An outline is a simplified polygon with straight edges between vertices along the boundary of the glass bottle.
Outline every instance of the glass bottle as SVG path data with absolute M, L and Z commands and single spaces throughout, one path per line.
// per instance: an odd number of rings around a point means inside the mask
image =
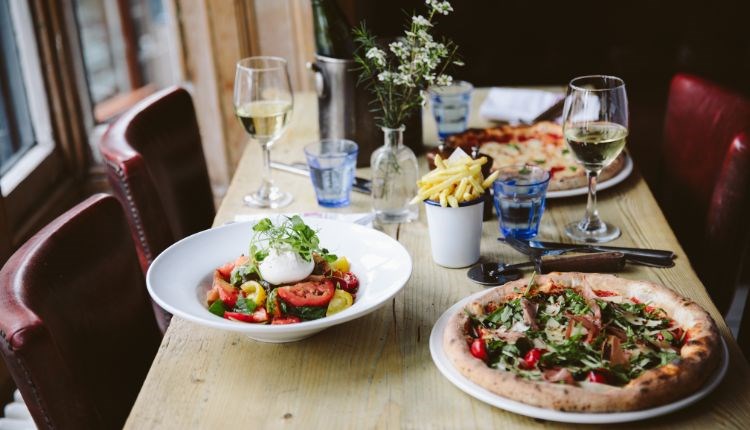
M 394 223 L 409 222 L 418 218 L 418 204 L 409 204 L 418 191 L 416 183 L 419 175 L 416 156 L 412 150 L 403 144 L 403 137 L 405 128 L 403 125 L 398 128 L 381 127 L 384 137 L 384 145 L 374 151 L 371 157 L 372 187 L 372 202 L 377 220 L 381 223 Z
M 349 59 L 353 58 L 354 48 L 353 40 L 351 34 L 351 27 L 347 21 L 336 0 L 312 0 L 312 4 L 314 31 L 316 46 L 316 53 L 323 56 L 341 59 Z

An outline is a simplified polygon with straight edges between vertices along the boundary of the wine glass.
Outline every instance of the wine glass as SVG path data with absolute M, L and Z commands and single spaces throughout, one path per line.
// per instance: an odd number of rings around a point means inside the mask
M 620 229 L 616 226 L 606 223 L 600 219 L 596 206 L 596 186 L 599 173 L 619 155 L 625 146 L 628 129 L 628 104 L 624 81 L 614 76 L 593 75 L 574 78 L 569 84 L 563 114 L 563 130 L 565 139 L 575 157 L 583 166 L 587 173 L 588 181 L 588 198 L 585 215 L 582 220 L 567 225 L 565 231 L 568 236 L 576 240 L 588 242 L 607 242 L 620 237 Z
M 262 180 L 259 190 L 245 196 L 244 200 L 247 205 L 264 208 L 278 208 L 288 205 L 292 200 L 291 194 L 280 190 L 275 186 L 271 178 L 270 149 L 273 144 L 283 133 L 291 116 L 293 105 L 293 97 L 287 67 L 287 60 L 278 57 L 259 56 L 242 59 L 237 63 L 233 97 L 235 113 L 251 138 L 259 142 L 263 150 L 263 165 Z

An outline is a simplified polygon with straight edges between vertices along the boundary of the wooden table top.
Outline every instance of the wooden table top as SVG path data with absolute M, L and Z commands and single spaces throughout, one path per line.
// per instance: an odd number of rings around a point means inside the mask
M 126 425 L 130 429 L 163 428 L 357 428 L 565 428 L 571 425 L 536 420 L 494 408 L 467 395 L 445 379 L 432 362 L 428 346 L 429 334 L 435 322 L 448 307 L 466 296 L 483 289 L 466 278 L 466 269 L 445 269 L 433 263 L 423 208 L 418 221 L 409 224 L 384 226 L 383 231 L 396 238 L 410 253 L 415 266 L 410 280 L 391 303 L 362 318 L 330 328 L 306 340 L 287 344 L 270 344 L 254 341 L 240 334 L 214 330 L 174 317 Z M 750 370 L 724 322 L 701 284 L 637 168 L 625 182 L 599 193 L 599 209 L 603 219 L 619 225 L 624 235 L 612 244 L 667 249 L 677 252 L 676 265 L 668 270 L 629 265 L 622 277 L 651 280 L 670 287 L 705 307 L 715 319 L 730 349 L 730 367 L 726 378 L 713 394 L 687 409 L 651 420 L 612 427 L 701 429 L 710 428 L 750 428 Z M 292 122 L 287 132 L 273 149 L 273 159 L 291 162 L 304 160 L 302 145 L 316 139 L 318 131 L 315 96 L 307 93 L 297 96 Z M 214 221 L 217 226 L 234 220 L 237 215 L 263 212 L 242 205 L 242 196 L 258 187 L 261 162 L 259 145 L 249 144 Z M 586 198 L 582 197 L 549 200 L 540 231 L 540 240 L 563 240 L 563 225 L 582 217 Z M 321 211 L 308 178 L 274 170 L 274 178 L 283 189 L 293 192 L 295 201 L 282 212 Z M 498 243 L 498 220 L 485 221 L 482 242 L 482 259 L 517 262 L 524 261 L 523 256 Z M 333 212 L 365 212 L 370 210 L 369 196 L 352 192 L 352 205 Z M 476 113 L 486 90 L 475 91 L 470 126 L 484 126 Z M 425 143 L 437 142 L 433 120 L 425 112 L 424 127 Z M 367 169 L 359 169 L 360 176 L 368 176 Z M 422 157 L 421 173 L 428 171 Z

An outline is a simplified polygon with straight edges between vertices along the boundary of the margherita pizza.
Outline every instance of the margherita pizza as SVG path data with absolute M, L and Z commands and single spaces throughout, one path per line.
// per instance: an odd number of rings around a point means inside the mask
M 719 335 L 714 321 L 702 308 L 665 287 L 650 282 L 629 280 L 606 274 L 553 273 L 536 277 L 531 281 L 522 279 L 494 289 L 452 317 L 444 334 L 444 347 L 447 355 L 459 371 L 470 380 L 498 395 L 536 406 L 564 411 L 607 412 L 639 410 L 672 402 L 692 393 L 702 386 L 718 364 L 721 352 Z
M 576 160 L 565 143 L 561 126 L 553 122 L 541 122 L 527 126 L 513 126 L 507 125 L 483 129 L 471 129 L 448 138 L 446 143 L 451 148 L 460 147 L 470 153 L 469 149 L 478 145 L 480 153 L 490 156 L 493 160 L 492 170 L 504 166 L 518 164 L 538 165 L 549 170 L 552 176 L 548 187 L 548 191 L 558 191 L 579 188 L 587 186 L 586 172 Z M 611 178 L 621 171 L 625 164 L 625 155 L 621 154 L 612 163 L 601 172 L 598 180 L 602 181 Z

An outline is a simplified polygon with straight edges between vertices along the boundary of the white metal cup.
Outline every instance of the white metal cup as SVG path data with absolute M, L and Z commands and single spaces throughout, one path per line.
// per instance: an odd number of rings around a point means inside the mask
M 443 207 L 437 202 L 425 199 L 425 206 L 433 260 L 439 265 L 449 268 L 458 268 L 470 266 L 479 260 L 482 229 L 484 197 L 469 202 L 461 203 L 457 209 L 449 206 Z

